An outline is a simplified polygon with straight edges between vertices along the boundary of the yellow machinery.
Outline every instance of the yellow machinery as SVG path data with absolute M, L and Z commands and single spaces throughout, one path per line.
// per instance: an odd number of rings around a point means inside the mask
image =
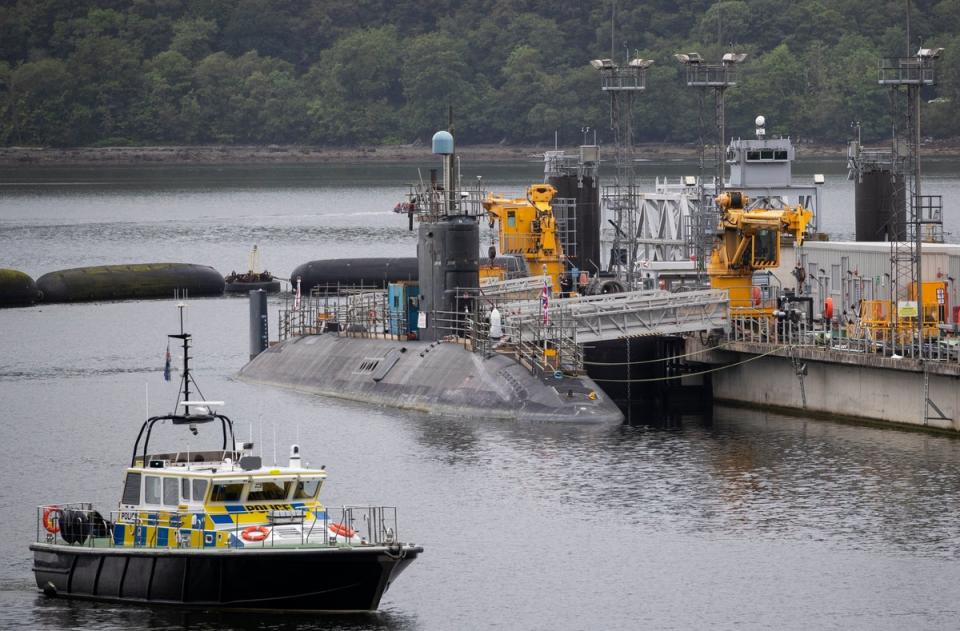
M 915 320 L 918 315 L 916 304 L 906 304 L 901 306 L 889 300 L 865 300 L 860 303 L 859 324 L 871 339 L 882 340 L 890 338 L 902 343 L 909 341 L 913 335 Z M 940 325 L 949 321 L 950 317 L 949 288 L 947 281 L 923 281 L 922 286 L 922 302 L 923 306 L 922 333 L 924 337 L 936 337 L 940 332 Z M 915 303 L 917 299 L 917 285 L 914 281 L 909 287 L 908 299 Z
M 482 201 L 492 227 L 495 221 L 499 223 L 499 249 L 502 254 L 522 255 L 529 271 L 533 275 L 544 274 L 550 276 L 554 292 L 560 292 L 560 276 L 564 270 L 564 254 L 557 236 L 556 220 L 550 203 L 557 191 L 553 186 L 544 183 L 529 186 L 526 198 L 510 199 L 490 194 Z
M 730 191 L 716 197 L 717 205 L 721 212 L 718 239 L 707 267 L 712 288 L 728 290 L 731 309 L 739 315 L 771 316 L 774 308 L 760 306 L 759 288 L 753 288 L 753 273 L 757 270 L 779 267 L 781 234 L 790 233 L 802 245 L 806 228 L 812 217 L 812 212 L 801 206 L 777 208 L 748 208 L 749 199 L 743 193 Z

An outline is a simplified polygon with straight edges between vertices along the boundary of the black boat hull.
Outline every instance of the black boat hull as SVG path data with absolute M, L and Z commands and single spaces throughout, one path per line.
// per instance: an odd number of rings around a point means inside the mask
M 206 550 L 95 548 L 37 543 L 30 546 L 34 553 L 34 572 L 38 587 L 49 596 L 146 605 L 171 605 L 207 608 L 318 611 L 371 611 L 377 609 L 381 598 L 392 582 L 422 551 L 421 547 L 403 546 L 399 550 L 381 546 L 366 548 L 248 549 Z

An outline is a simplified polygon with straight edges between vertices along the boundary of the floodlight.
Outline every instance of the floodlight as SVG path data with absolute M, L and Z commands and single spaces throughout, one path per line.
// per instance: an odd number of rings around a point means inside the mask
M 606 59 L 599 59 L 591 60 L 590 64 L 596 69 L 606 69 L 614 67 L 613 60 L 605 58 Z
M 917 53 L 917 57 L 923 58 L 934 59 L 939 58 L 944 50 L 943 48 L 920 48 Z
M 702 58 L 700 54 L 693 52 L 689 53 L 679 53 L 674 55 L 675 58 L 682 63 L 687 64 L 698 64 L 702 62 Z
M 825 180 L 825 178 L 824 174 L 814 174 L 813 179 L 814 183 L 817 184 L 824 184 Z
M 639 58 L 635 58 L 628 61 L 628 66 L 633 67 L 644 69 L 647 68 L 653 64 L 655 60 L 650 60 Z
M 747 55 L 746 53 L 725 53 L 722 57 L 722 64 L 734 64 L 743 62 L 746 59 Z

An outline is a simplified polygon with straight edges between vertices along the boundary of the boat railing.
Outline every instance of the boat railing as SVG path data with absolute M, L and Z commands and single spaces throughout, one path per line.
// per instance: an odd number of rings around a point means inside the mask
M 156 511 L 144 510 L 111 511 L 106 519 L 88 503 L 74 502 L 37 506 L 36 542 L 91 547 L 185 549 L 273 547 L 302 545 L 335 547 L 365 545 L 392 545 L 398 542 L 397 507 L 387 506 L 346 505 L 331 508 L 315 513 L 306 508 L 258 511 L 258 517 L 250 518 L 251 513 L 212 513 L 205 511 Z M 226 527 L 217 524 L 225 515 L 232 522 Z

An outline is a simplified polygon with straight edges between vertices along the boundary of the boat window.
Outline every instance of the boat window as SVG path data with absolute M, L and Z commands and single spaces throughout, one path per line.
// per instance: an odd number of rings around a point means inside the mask
M 144 504 L 161 504 L 161 478 L 157 476 L 151 476 L 147 475 L 144 480 Z
M 315 498 L 322 482 L 322 478 L 314 478 L 310 479 L 302 479 L 297 482 L 294 499 L 311 499 Z
M 751 150 L 747 152 L 747 161 L 756 161 L 760 160 L 760 151 L 756 150 Z
M 254 480 L 251 485 L 247 498 L 247 502 L 256 501 L 278 501 L 287 499 L 290 489 L 292 485 L 292 481 L 286 480 Z
M 195 501 L 202 501 L 205 496 L 207 485 L 207 481 L 202 479 L 195 479 L 192 483 L 193 488 L 193 492 L 192 496 Z
M 179 483 L 177 478 L 168 478 L 163 478 L 163 504 L 166 506 L 176 506 L 179 501 Z
M 191 483 L 190 479 L 186 478 L 182 478 L 181 483 L 181 496 L 184 501 L 189 501 L 191 496 L 190 492 L 191 488 Z
M 141 472 L 129 472 L 126 478 L 121 503 L 128 505 L 136 505 L 140 503 Z
M 210 502 L 235 502 L 240 500 L 244 485 L 242 481 L 227 481 L 213 484 Z
M 787 160 L 787 151 L 785 150 L 778 150 L 776 151 L 775 152 L 775 159 L 778 160 Z

